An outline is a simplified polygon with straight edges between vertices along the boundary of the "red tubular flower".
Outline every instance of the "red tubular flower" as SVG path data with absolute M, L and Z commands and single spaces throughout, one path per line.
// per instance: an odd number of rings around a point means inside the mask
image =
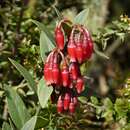
M 75 105 L 73 101 L 71 99 L 71 101 L 69 105 L 69 111 L 70 113 L 74 113 L 75 111 Z
M 77 105 L 78 101 L 77 97 L 73 97 L 73 101 L 75 106 Z
M 76 46 L 73 39 L 71 37 L 70 39 L 67 46 L 68 55 L 69 55 L 71 63 L 72 62 L 76 62 L 76 54 L 75 49 L 76 51 Z
M 61 31 L 61 27 L 59 28 L 58 26 L 55 31 L 55 38 L 57 46 L 60 50 L 63 50 L 64 46 L 64 35 L 62 29 Z
M 84 59 L 84 60 L 88 59 L 92 56 L 93 50 L 93 42 L 89 33 L 87 29 L 83 28 L 84 35 L 83 42 L 83 51 L 84 57 L 83 55 Z
M 84 40 L 83 48 L 84 60 L 88 59 L 92 56 L 93 50 L 93 43 L 91 39 L 86 39 L 88 40 Z
M 49 63 L 48 72 L 48 85 L 52 84 L 53 82 L 52 69 L 53 71 L 53 63 Z
M 71 100 L 70 95 L 69 93 L 66 93 L 64 97 L 64 110 L 68 110 L 70 102 L 70 98 Z
M 70 68 L 69 66 L 69 71 L 71 76 L 73 80 L 76 80 L 79 74 L 79 72 L 78 67 L 76 63 L 71 63 Z
M 64 64 L 61 72 L 62 78 L 63 86 L 66 87 L 69 85 L 69 72 L 68 68 L 66 64 Z
M 76 57 L 79 63 L 82 63 L 83 61 L 83 49 L 82 42 L 80 45 L 80 43 L 76 45 Z
M 46 62 L 44 66 L 44 77 L 47 83 L 47 85 L 50 85 L 52 82 L 52 75 L 51 77 L 52 73 L 52 69 L 53 63 L 52 61 L 53 57 L 53 52 L 51 52 L 48 56 Z
M 60 76 L 60 71 L 58 67 L 58 64 L 56 63 L 53 64 L 52 75 L 54 84 L 58 84 L 58 83 Z
M 52 72 L 53 82 L 54 84 L 58 84 L 60 76 L 60 72 L 59 67 L 57 61 L 58 55 L 59 54 L 55 53 L 53 61 L 53 67 Z
M 64 30 L 62 30 L 62 24 L 67 22 L 71 22 L 63 18 L 58 24 L 55 30 L 55 40 L 57 47 L 54 49 L 52 51 L 48 56 L 44 66 L 44 77 L 47 83 L 47 85 L 51 85 L 54 89 L 53 93 L 51 95 L 51 99 L 52 103 L 56 101 L 57 101 L 57 113 L 61 113 L 65 111 L 72 113 L 76 112 L 75 111 L 75 107 L 77 106 L 78 102 L 77 96 L 73 96 L 75 95 L 79 95 L 84 89 L 84 81 L 79 68 L 81 63 L 86 60 L 90 58 L 93 52 L 93 42 L 89 33 L 87 29 L 85 29 L 82 25 L 78 25 L 78 24 L 72 26 L 71 34 L 69 29 L 68 32 L 65 32 L 67 39 L 69 35 L 69 39 L 67 43 L 67 53 L 66 51 L 66 47 L 64 50 L 65 43 Z
M 87 60 L 89 56 L 87 55 L 90 55 L 89 47 L 88 40 L 84 35 L 83 40 L 83 59 L 85 62 L 86 58 Z
M 58 113 L 62 113 L 63 111 L 63 104 L 62 97 L 60 95 L 57 102 L 57 111 Z
M 82 77 L 79 77 L 77 80 L 76 87 L 77 93 L 80 94 L 84 89 L 84 82 Z

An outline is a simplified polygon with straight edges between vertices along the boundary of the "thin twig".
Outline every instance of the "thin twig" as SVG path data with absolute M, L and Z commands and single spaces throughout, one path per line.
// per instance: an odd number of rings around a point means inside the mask
M 122 42 L 121 41 L 119 37 L 117 40 L 115 40 L 113 44 L 106 50 L 105 54 L 109 56 L 111 56 L 114 51 L 120 46 Z
M 43 12 L 40 17 L 41 19 L 47 16 L 49 12 L 52 12 L 50 11 L 54 8 L 53 7 L 57 6 L 58 2 L 58 0 L 55 0 L 54 3 Z

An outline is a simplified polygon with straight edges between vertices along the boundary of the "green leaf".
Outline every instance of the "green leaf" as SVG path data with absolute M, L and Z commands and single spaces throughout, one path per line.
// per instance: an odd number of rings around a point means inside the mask
M 109 99 L 111 98 L 105 98 L 103 101 L 103 103 L 107 110 L 108 109 L 113 109 L 113 104 L 111 100 Z
M 129 109 L 129 103 L 127 99 L 125 99 L 117 98 L 115 103 L 114 108 L 117 114 L 117 118 L 119 119 L 123 118 L 127 116 L 127 113 Z
M 87 98 L 83 96 L 79 96 L 81 97 L 78 97 L 78 100 L 82 103 L 84 104 L 87 103 Z
M 5 90 L 7 97 L 7 101 L 9 113 L 11 117 L 12 120 L 18 129 L 22 128 L 22 127 L 25 123 L 28 119 L 29 121 L 30 115 L 27 110 L 22 100 L 15 90 L 9 87 L 6 87 Z
M 40 38 L 40 51 L 41 57 L 43 60 L 44 61 L 46 57 L 46 53 L 50 51 L 54 48 L 54 46 L 51 41 L 48 37 L 44 31 L 41 31 Z
M 36 93 L 37 92 L 36 88 L 36 84 L 33 78 L 29 72 L 21 65 L 17 62 L 9 58 L 10 61 L 16 68 L 21 74 L 25 79 L 27 81 L 30 88 L 32 90 Z
M 107 122 L 113 121 L 113 119 L 114 111 L 107 109 L 109 110 L 105 109 L 107 110 L 101 113 L 101 117 L 106 119 Z
M 49 99 L 51 94 L 52 94 L 53 88 L 50 86 L 48 87 L 45 82 L 43 78 L 39 81 L 38 88 L 38 97 L 41 107 L 43 108 L 47 105 L 48 99 Z
M 99 103 L 98 99 L 96 97 L 92 96 L 91 97 L 91 101 L 94 105 L 98 105 Z
M 54 5 L 53 7 L 57 15 L 59 20 L 62 20 L 63 18 L 63 17 L 59 11 Z
M 74 22 L 75 24 L 79 24 L 86 25 L 87 19 L 88 19 L 89 9 L 85 9 L 82 11 L 75 17 Z
M 94 49 L 94 52 L 101 57 L 107 59 L 109 59 L 109 57 L 105 55 L 105 54 L 101 52 L 96 49 Z
M 37 121 L 35 127 L 35 129 L 38 129 L 46 127 L 49 123 L 49 119 L 44 118 L 40 116 L 38 116 Z M 47 114 L 46 112 L 45 114 Z
M 120 38 L 123 43 L 125 39 L 125 35 L 127 34 L 123 33 L 116 33 L 117 37 L 118 35 L 119 37 Z
M 21 130 L 34 130 L 35 129 L 35 125 L 37 120 L 37 116 L 33 116 L 30 120 L 25 123 Z
M 2 126 L 2 130 L 11 130 L 11 129 L 10 125 L 6 122 L 4 122 Z
M 111 98 L 106 98 L 102 100 L 103 102 L 103 107 L 104 109 L 101 115 L 101 117 L 105 118 L 107 122 L 108 121 L 112 121 L 113 120 L 114 110 L 113 104 L 111 100 L 109 99 Z
M 130 130 L 130 123 L 127 123 L 122 130 Z

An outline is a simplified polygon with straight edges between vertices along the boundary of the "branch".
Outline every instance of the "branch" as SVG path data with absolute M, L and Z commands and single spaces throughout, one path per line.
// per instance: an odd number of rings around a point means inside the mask
M 106 50 L 105 54 L 109 56 L 111 56 L 114 51 L 120 46 L 122 42 L 121 41 L 119 37 L 117 40 L 115 40 L 113 44 Z
M 50 10 L 54 9 L 52 8 L 58 5 L 58 0 L 55 0 L 53 4 L 49 7 L 40 15 L 40 19 L 44 19 L 42 18 L 47 17 L 48 13 L 52 11 Z

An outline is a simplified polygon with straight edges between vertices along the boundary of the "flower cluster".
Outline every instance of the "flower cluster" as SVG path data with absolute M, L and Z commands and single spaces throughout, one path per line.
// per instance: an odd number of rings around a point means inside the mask
M 77 105 L 77 96 L 83 92 L 84 88 L 84 77 L 81 75 L 80 68 L 79 68 L 81 64 L 90 58 L 93 52 L 93 43 L 90 34 L 86 28 L 84 26 L 80 25 L 73 25 L 71 29 L 71 31 L 69 35 L 63 30 L 62 24 L 64 23 L 71 22 L 69 21 L 65 19 L 65 20 L 60 21 L 56 27 L 55 32 L 55 36 L 56 48 L 51 51 L 48 56 L 45 63 L 44 68 L 44 77 L 46 82 L 48 86 L 51 85 L 53 86 L 54 90 L 58 91 L 57 96 L 58 94 L 57 101 L 57 109 L 58 113 L 62 113 L 64 111 L 69 111 L 70 113 L 74 113 L 76 105 Z

